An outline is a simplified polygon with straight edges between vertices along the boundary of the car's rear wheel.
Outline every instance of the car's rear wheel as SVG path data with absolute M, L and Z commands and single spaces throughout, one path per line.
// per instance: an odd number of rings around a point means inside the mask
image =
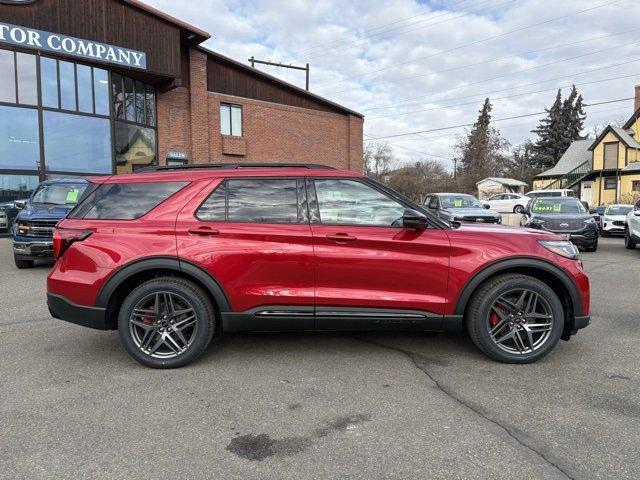
M 631 234 L 629 228 L 625 228 L 625 247 L 628 249 L 635 249 L 637 245 L 637 243 L 631 236 Z
M 119 313 L 118 324 L 119 335 L 125 348 L 136 360 L 144 365 L 155 368 L 177 368 L 188 364 L 202 354 L 211 341 L 215 330 L 215 313 L 211 301 L 204 291 L 193 283 L 183 279 L 172 277 L 161 277 L 146 282 L 134 289 L 124 301 Z
M 495 360 L 507 363 L 528 363 L 533 362 L 545 356 L 554 348 L 561 336 L 564 325 L 564 310 L 559 298 L 549 286 L 535 278 L 519 274 L 506 274 L 489 279 L 476 291 L 471 300 L 467 312 L 467 329 L 473 341 L 486 355 Z
M 14 255 L 14 262 L 17 268 L 19 269 L 23 269 L 32 268 L 34 265 L 34 260 L 31 260 L 20 258 Z
M 598 248 L 598 243 L 597 240 L 594 244 L 587 247 L 585 247 L 585 251 L 590 252 L 596 252 Z
M 524 208 L 522 205 L 516 205 L 513 210 L 514 213 L 519 214 L 523 212 Z

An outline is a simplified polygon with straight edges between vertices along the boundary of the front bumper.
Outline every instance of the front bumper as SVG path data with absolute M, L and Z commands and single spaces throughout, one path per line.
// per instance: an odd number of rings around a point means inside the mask
M 617 225 L 613 222 L 609 221 L 610 222 L 604 222 L 603 225 L 602 230 L 609 233 L 619 233 L 623 234 L 625 231 L 626 226 L 624 223 L 621 225 Z
M 112 329 L 107 325 L 106 318 L 106 309 L 104 308 L 79 305 L 72 302 L 65 297 L 57 294 L 47 293 L 47 304 L 51 315 L 55 318 L 79 325 L 100 330 L 107 330 Z
M 14 240 L 13 245 L 13 250 L 15 255 L 21 257 L 31 257 L 46 258 L 53 257 L 53 240 Z

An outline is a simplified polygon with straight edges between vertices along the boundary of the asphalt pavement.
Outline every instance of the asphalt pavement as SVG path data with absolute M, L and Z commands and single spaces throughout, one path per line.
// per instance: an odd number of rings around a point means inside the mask
M 538 363 L 522 366 L 498 364 L 482 356 L 464 334 L 409 333 L 307 334 L 240 334 L 224 337 L 197 362 L 186 368 L 168 371 L 151 370 L 136 363 L 121 347 L 117 333 L 94 331 L 50 318 L 45 303 L 45 278 L 49 265 L 19 271 L 14 267 L 8 238 L 0 241 L 0 479 L 138 479 L 161 478 L 210 479 L 631 479 L 640 478 L 640 250 L 626 251 L 621 238 L 605 238 L 596 253 L 583 253 L 583 259 L 592 281 L 592 324 Z

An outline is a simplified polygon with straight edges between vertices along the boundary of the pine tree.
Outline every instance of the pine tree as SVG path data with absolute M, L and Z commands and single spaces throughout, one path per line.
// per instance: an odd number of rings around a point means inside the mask
M 572 143 L 576 140 L 584 138 L 581 134 L 586 116 L 583 107 L 583 99 L 574 85 L 568 97 L 563 102 L 561 90 L 559 88 L 554 102 L 551 108 L 545 109 L 547 116 L 541 120 L 539 126 L 531 132 L 538 135 L 538 141 L 534 144 L 533 149 L 535 155 L 534 164 L 541 169 L 548 169 L 554 166 Z

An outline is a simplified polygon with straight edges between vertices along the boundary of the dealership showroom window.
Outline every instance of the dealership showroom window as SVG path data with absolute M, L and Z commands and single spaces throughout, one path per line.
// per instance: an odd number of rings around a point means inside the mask
M 135 79 L 95 66 L 12 50 L 0 49 L 0 167 L 0 203 L 28 197 L 41 179 L 92 174 L 128 173 L 157 162 L 156 99 L 153 87 Z

